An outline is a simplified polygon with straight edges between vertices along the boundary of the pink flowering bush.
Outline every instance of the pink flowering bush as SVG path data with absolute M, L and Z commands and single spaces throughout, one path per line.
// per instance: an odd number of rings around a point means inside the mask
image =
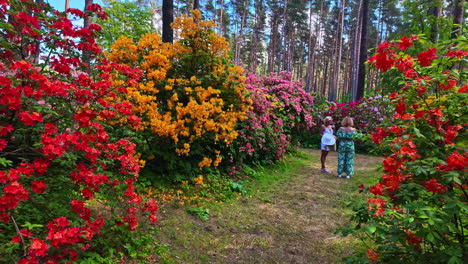
M 371 132 L 373 132 L 377 126 L 392 117 L 394 112 L 394 108 L 388 96 L 378 96 L 363 98 L 359 101 L 343 103 L 339 103 L 324 101 L 320 104 L 313 105 L 313 115 L 317 125 L 312 127 L 312 129 L 303 131 L 301 141 L 308 147 L 314 147 L 318 148 L 320 145 L 320 128 L 323 123 L 321 121 L 327 116 L 332 116 L 335 127 L 335 131 L 341 126 L 341 122 L 344 117 L 349 116 L 353 118 L 355 127 L 361 133 L 368 136 L 361 137 L 360 140 L 356 141 L 356 151 L 369 152 L 373 145 L 368 138 Z
M 339 127 L 342 119 L 347 116 L 352 117 L 356 128 L 362 133 L 370 133 L 374 131 L 376 127 L 393 115 L 394 111 L 390 99 L 386 96 L 378 96 L 363 98 L 358 101 L 343 103 L 329 103 L 322 110 L 320 117 L 322 119 L 327 116 L 331 116 L 333 119 L 337 128 Z
M 300 83 L 291 80 L 291 74 L 282 72 L 278 75 L 274 74 L 267 76 L 258 76 L 251 73 L 247 75 L 246 86 L 251 94 L 250 96 L 253 103 L 253 107 L 247 114 L 248 118 L 240 123 L 237 128 L 239 133 L 239 136 L 232 145 L 229 152 L 228 161 L 231 166 L 231 173 L 240 168 L 238 164 L 271 163 L 281 158 L 288 150 L 291 145 L 297 143 L 298 133 L 303 129 L 308 129 L 314 125 L 310 113 L 313 102 L 312 96 L 304 92 Z

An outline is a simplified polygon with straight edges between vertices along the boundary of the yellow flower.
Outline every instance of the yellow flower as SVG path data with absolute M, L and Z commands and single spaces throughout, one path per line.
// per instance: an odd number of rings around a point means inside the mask
M 203 175 L 200 175 L 194 179 L 196 185 L 203 185 L 204 183 L 203 179 Z

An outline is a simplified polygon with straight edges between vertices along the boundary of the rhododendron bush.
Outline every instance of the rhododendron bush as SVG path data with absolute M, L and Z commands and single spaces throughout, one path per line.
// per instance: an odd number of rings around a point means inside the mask
M 237 127 L 240 136 L 234 142 L 230 148 L 226 162 L 231 168 L 231 172 L 241 169 L 242 164 L 270 163 L 281 158 L 292 144 L 296 144 L 298 131 L 304 129 L 308 129 L 314 125 L 310 113 L 313 102 L 312 96 L 304 91 L 300 82 L 291 80 L 291 74 L 283 72 L 279 74 L 271 74 L 267 76 L 258 76 L 249 72 L 246 82 L 246 87 L 250 92 L 253 103 L 253 108 L 247 112 L 247 119 L 241 121 Z
M 434 45 L 420 40 L 415 35 L 396 41 L 382 43 L 370 62 L 383 72 L 393 68 L 398 69 L 405 79 L 398 92 L 394 92 L 390 97 L 395 106 L 393 120 L 377 128 L 372 135 L 373 140 L 386 154 L 383 163 L 384 174 L 378 183 L 370 187 L 361 186 L 361 190 L 369 194 L 368 201 L 354 205 L 355 214 L 353 218 L 357 225 L 346 230 L 365 235 L 376 243 L 367 250 L 367 259 L 361 260 L 383 263 L 403 262 L 428 263 L 466 263 L 468 256 L 467 240 L 468 236 L 468 180 L 466 171 L 468 158 L 460 139 L 466 138 L 468 90 L 466 64 L 468 60 L 468 41 L 464 36 L 450 42 Z
M 136 43 L 125 37 L 120 38 L 112 47 L 112 51 L 108 56 L 112 61 L 138 67 L 143 71 L 136 88 L 131 88 L 127 95 L 117 98 L 135 104 L 135 111 L 141 119 L 141 124 L 132 126 L 144 137 L 146 142 L 141 150 L 147 160 L 148 168 L 162 175 L 166 174 L 172 176 L 173 180 L 188 179 L 200 173 L 201 169 L 208 167 L 217 167 L 222 160 L 221 148 L 231 144 L 238 134 L 235 129 L 236 123 L 244 119 L 251 103 L 248 99 L 241 68 L 230 63 L 228 44 L 226 40 L 213 31 L 214 23 L 202 20 L 200 11 L 194 10 L 191 17 L 186 15 L 176 19 L 173 25 L 175 31 L 180 33 L 180 38 L 175 44 L 163 43 L 159 34 L 146 34 Z
M 355 128 L 364 135 L 357 140 L 356 141 L 356 151 L 362 151 L 366 153 L 373 150 L 374 144 L 368 140 L 370 133 L 373 131 L 386 120 L 391 119 L 394 112 L 394 108 L 388 96 L 383 96 L 377 95 L 377 96 L 362 98 L 357 101 L 342 103 L 330 102 L 323 100 L 321 103 L 320 100 L 313 106 L 311 115 L 319 122 L 309 130 L 304 130 L 301 135 L 300 140 L 305 146 L 320 148 L 320 128 L 323 123 L 323 119 L 327 116 L 331 116 L 335 127 L 335 131 L 338 130 L 344 117 L 348 116 L 353 118 Z
M 132 105 L 128 102 L 104 99 L 121 96 L 127 92 L 127 87 L 134 87 L 142 72 L 127 66 L 115 64 L 99 58 L 100 49 L 94 39 L 100 27 L 91 24 L 87 29 L 72 24 L 65 14 L 53 10 L 50 6 L 29 1 L 0 1 L 0 98 L 0 263 L 60 263 L 80 260 L 81 254 L 91 247 L 103 231 L 120 226 L 133 230 L 137 228 L 137 215 L 149 212 L 151 221 L 156 222 L 157 204 L 152 200 L 143 201 L 135 192 L 134 184 L 137 180 L 141 165 L 135 152 L 135 144 L 126 138 L 119 138 L 118 135 L 125 134 L 126 127 L 114 128 L 99 120 L 104 119 L 108 121 L 127 119 L 136 126 L 140 119 L 132 113 Z M 75 9 L 67 10 L 68 15 L 77 18 L 82 18 L 86 15 L 105 16 L 98 5 L 90 5 L 86 13 Z M 82 62 L 81 57 L 82 52 L 87 52 L 96 65 L 92 66 Z
M 386 96 L 376 95 L 378 96 L 362 98 L 358 101 L 343 103 L 338 103 L 332 102 L 326 104 L 320 108 L 319 118 L 322 120 L 327 116 L 331 116 L 335 123 L 337 130 L 339 126 L 341 126 L 340 122 L 344 117 L 349 116 L 353 118 L 355 127 L 362 133 L 370 134 L 372 132 L 383 122 L 388 119 L 391 118 L 394 112 L 394 108 L 391 104 L 390 99 Z

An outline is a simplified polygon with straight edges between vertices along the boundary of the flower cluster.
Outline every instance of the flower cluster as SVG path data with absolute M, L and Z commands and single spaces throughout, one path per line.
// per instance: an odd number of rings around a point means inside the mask
M 140 171 L 140 164 L 135 151 L 136 145 L 126 138 L 120 138 L 121 131 L 111 129 L 106 123 L 99 121 L 99 117 L 109 120 L 133 119 L 132 105 L 126 102 L 104 100 L 110 96 L 116 98 L 124 95 L 140 76 L 140 71 L 125 65 L 114 64 L 99 58 L 100 49 L 94 41 L 99 27 L 94 25 L 84 28 L 75 26 L 66 17 L 66 12 L 81 17 L 94 14 L 104 17 L 98 5 L 91 5 L 85 14 L 71 8 L 64 13 L 56 12 L 48 5 L 26 0 L 0 1 L 0 16 L 9 26 L 0 28 L 0 98 L 0 178 L 0 237 L 11 237 L 10 246 L 0 248 L 0 261 L 24 263 L 58 263 L 77 260 L 104 228 L 117 224 L 127 224 L 133 231 L 136 227 L 138 211 L 148 211 L 154 223 L 157 206 L 154 201 L 148 200 L 145 205 L 133 189 Z M 92 212 L 90 202 L 98 199 L 108 208 L 119 206 L 123 211 L 108 218 Z M 85 51 L 96 65 L 92 68 L 79 57 Z M 27 226 L 20 231 L 18 226 Z
M 377 246 L 366 254 L 370 260 L 385 263 L 396 261 L 412 262 L 461 262 L 466 255 L 466 221 L 468 213 L 466 208 L 468 180 L 466 173 L 468 161 L 468 152 L 460 150 L 463 142 L 459 140 L 466 136 L 467 115 L 466 108 L 467 97 L 466 84 L 463 83 L 464 73 L 458 69 L 458 63 L 468 58 L 468 48 L 455 39 L 451 42 L 427 47 L 420 47 L 421 51 L 413 58 L 408 52 L 415 42 L 421 45 L 415 36 L 381 44 L 376 54 L 370 61 L 378 68 L 384 72 L 392 68 L 398 69 L 405 79 L 400 90 L 391 94 L 390 98 L 395 106 L 395 112 L 392 119 L 376 129 L 372 136 L 374 143 L 378 144 L 386 155 L 383 164 L 384 174 L 379 182 L 367 189 L 376 197 L 368 199 L 366 203 L 356 207 L 357 212 L 358 231 L 367 232 L 375 241 Z M 449 252 L 458 252 L 461 254 L 453 254 Z

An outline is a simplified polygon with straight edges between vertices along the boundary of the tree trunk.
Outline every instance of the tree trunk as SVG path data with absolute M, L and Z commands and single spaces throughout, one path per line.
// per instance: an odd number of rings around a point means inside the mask
M 156 5 L 153 0 L 150 1 L 151 13 L 152 13 L 151 22 L 152 28 L 157 29 L 158 27 L 158 25 L 157 25 L 159 21 L 156 21 L 156 16 L 158 12 L 158 9 Z
M 235 44 L 235 62 L 238 63 L 240 62 L 240 54 L 243 41 L 243 30 L 245 26 L 245 22 L 247 11 L 247 6 L 245 2 L 244 1 L 243 7 L 243 11 L 241 21 L 241 25 L 239 33 L 237 40 Z
M 359 63 L 360 46 L 362 27 L 362 12 L 361 12 L 363 4 L 363 0 L 360 0 L 359 10 L 358 15 L 356 27 L 355 39 L 354 44 L 353 58 L 351 78 L 351 86 L 352 100 L 355 100 L 357 92 L 358 81 Z
M 219 31 L 221 36 L 224 36 L 223 23 L 224 7 L 224 0 L 221 0 L 220 12 L 219 25 Z
M 90 52 L 85 50 L 84 52 L 83 50 L 82 59 L 83 63 L 87 65 L 86 67 L 89 67 L 91 59 Z M 85 28 L 89 28 L 89 26 L 92 22 L 92 17 L 88 16 L 85 16 L 84 18 L 83 27 Z M 84 10 L 86 11 L 89 5 L 93 4 L 93 0 L 85 0 L 85 6 Z
M 432 3 L 428 11 L 428 15 L 434 17 L 435 21 L 431 28 L 430 33 L 429 39 L 434 43 L 438 43 L 439 33 L 439 20 L 441 16 L 442 9 L 441 4 L 439 0 L 433 0 Z
M 315 63 L 315 59 L 316 49 L 319 43 L 321 36 L 322 19 L 323 11 L 324 1 L 322 0 L 321 5 L 320 12 L 318 18 L 318 22 L 316 23 L 316 27 L 315 29 L 316 31 L 315 35 L 316 37 L 313 43 L 313 45 L 311 45 L 312 41 L 312 7 L 310 8 L 309 19 L 310 17 L 309 45 L 308 60 L 308 64 L 306 78 L 306 84 L 305 86 L 306 92 L 310 92 L 312 90 L 311 86 L 314 86 L 314 92 L 316 92 L 316 85 L 311 84 L 313 79 L 314 81 Z
M 278 17 L 274 17 L 272 23 L 272 28 L 271 33 L 272 31 L 270 42 L 270 52 L 268 60 L 268 72 L 273 72 L 274 70 L 275 59 L 277 42 L 278 36 L 278 27 L 279 21 Z
M 364 94 L 366 72 L 366 68 L 365 63 L 367 59 L 367 35 L 368 21 L 369 11 L 368 13 L 369 5 L 369 0 L 363 0 L 362 12 L 361 21 L 362 19 L 361 32 L 360 44 L 359 59 L 359 65 L 358 78 L 356 94 L 355 101 L 359 100 Z
M 287 16 L 287 9 L 288 1 L 290 0 L 285 0 L 284 2 L 283 15 L 283 19 L 284 23 L 283 24 L 281 37 L 282 39 L 281 43 L 283 48 L 281 50 L 278 54 L 279 57 L 277 58 L 278 66 L 278 73 L 282 70 L 286 70 L 285 65 L 285 59 L 284 59 L 287 55 L 288 50 L 286 44 L 288 35 L 286 34 L 287 30 L 286 30 L 288 23 L 289 20 Z
M 341 67 L 342 45 L 342 39 L 344 24 L 344 19 L 345 13 L 344 15 L 345 10 L 344 10 L 346 2 L 347 1 L 343 0 L 341 2 L 341 12 L 340 23 L 338 28 L 337 41 L 338 46 L 337 47 L 336 61 L 334 73 L 335 78 L 334 79 L 332 95 L 334 101 L 336 98 L 336 92 L 338 92 L 340 85 L 340 75 Z
M 455 0 L 454 15 L 453 25 L 452 30 L 451 37 L 452 39 L 457 38 L 457 37 L 460 33 L 463 27 L 464 19 L 463 21 L 464 10 L 465 0 Z
M 200 4 L 199 0 L 194 0 L 193 3 L 193 9 L 196 10 L 196 9 L 200 9 Z M 162 0 L 164 1 L 166 0 Z
M 172 23 L 174 18 L 173 13 L 173 0 L 163 0 L 162 11 L 162 41 L 166 43 L 173 43 L 173 30 L 171 26 L 171 22 Z
M 328 71 L 329 59 L 327 58 L 325 58 L 324 72 L 323 76 L 323 80 L 321 90 L 322 95 L 327 96 L 327 87 Z

